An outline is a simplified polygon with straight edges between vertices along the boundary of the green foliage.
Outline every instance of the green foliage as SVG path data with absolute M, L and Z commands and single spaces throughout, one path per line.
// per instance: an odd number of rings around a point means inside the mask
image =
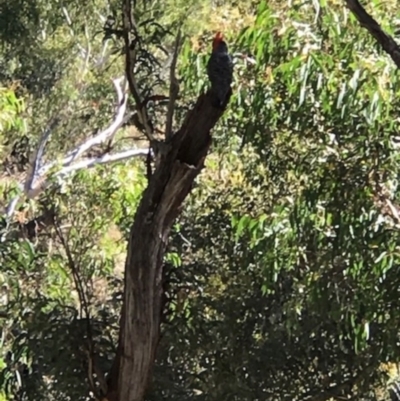
M 0 88 L 0 106 L 1 110 L 0 119 L 0 133 L 15 128 L 21 128 L 22 124 L 21 118 L 19 117 L 19 113 L 23 112 L 23 102 L 15 96 L 15 94 L 13 91 L 6 88 Z
M 184 379 L 185 397 L 190 398 L 195 393 L 206 399 L 232 398 L 245 399 L 301 399 L 306 398 L 328 386 L 353 399 L 377 399 L 371 391 L 382 383 L 379 368 L 385 361 L 398 361 L 397 328 L 398 248 L 399 238 L 395 219 L 384 217 L 377 191 L 384 185 L 388 197 L 396 204 L 396 188 L 399 157 L 391 139 L 397 135 L 397 76 L 391 61 L 377 51 L 376 46 L 344 8 L 322 6 L 317 28 L 313 22 L 315 15 L 311 2 L 300 9 L 293 8 L 282 13 L 264 3 L 260 5 L 255 23 L 240 34 L 237 47 L 254 55 L 255 66 L 244 60 L 237 63 L 237 89 L 221 129 L 222 136 L 215 135 L 217 152 L 225 156 L 224 146 L 237 152 L 226 156 L 228 166 L 216 166 L 197 194 L 180 226 L 185 228 L 179 235 L 191 239 L 189 247 L 182 242 L 183 264 L 190 277 L 189 307 L 197 319 L 191 320 L 186 333 L 182 327 L 180 337 L 187 337 L 194 330 L 193 341 L 179 347 L 169 347 L 167 338 L 164 351 L 173 362 L 160 368 L 176 370 L 172 382 Z M 192 66 L 185 80 L 199 86 L 199 56 L 186 50 L 186 67 Z M 169 396 L 182 398 L 182 392 L 170 391 Z M 335 383 L 347 383 L 337 390 Z
M 238 9 L 255 10 L 247 25 L 233 21 L 225 32 L 236 61 L 233 97 L 221 123 L 213 133 L 214 149 L 175 229 L 165 262 L 169 269 L 169 314 L 148 399 L 179 399 L 302 400 L 324 395 L 373 400 L 383 398 L 375 390 L 381 387 L 383 363 L 399 361 L 398 343 L 399 297 L 398 223 L 387 205 L 396 205 L 399 158 L 393 138 L 397 136 L 398 79 L 394 66 L 341 4 L 307 1 L 290 7 L 281 2 L 238 2 Z M 80 172 L 49 189 L 39 200 L 20 207 L 18 218 L 21 224 L 39 216 L 55 215 L 55 220 L 36 235 L 2 223 L 0 277 L 1 285 L 0 398 L 26 400 L 86 400 L 88 392 L 86 345 L 91 334 L 100 368 L 107 373 L 112 363 L 118 331 L 126 240 L 146 181 L 142 163 L 127 163 Z M 107 15 L 116 15 L 116 29 L 120 23 L 120 3 L 67 1 L 61 5 L 40 1 L 1 2 L 3 25 L 0 20 L 1 51 L 0 134 L 2 154 L 14 171 L 25 171 L 29 155 L 52 117 L 62 117 L 47 149 L 48 157 L 56 159 L 109 122 L 114 110 L 114 95 L 109 80 L 123 73 L 122 42 L 113 35 L 105 42 L 103 28 Z M 135 12 L 143 42 L 140 48 L 139 85 L 146 95 L 167 93 L 168 70 L 165 63 L 173 42 L 176 26 L 183 21 L 184 32 L 204 35 L 185 42 L 180 57 L 181 96 L 178 101 L 177 122 L 181 122 L 192 101 L 208 85 L 205 70 L 211 32 L 201 32 L 207 26 L 218 27 L 218 12 L 212 12 L 205 3 L 159 1 L 139 3 Z M 157 125 L 164 127 L 164 109 L 155 105 L 151 111 Z M 232 8 L 220 1 L 218 7 L 232 17 Z M 375 9 L 376 17 L 388 24 L 382 10 Z M 133 133 L 126 127 L 118 139 Z M 205 26 L 196 23 L 203 16 Z M 1 188 L 9 188 L 3 179 Z
M 13 90 L 0 86 L 0 154 L 4 159 L 5 153 L 2 145 L 6 139 L 6 133 L 9 132 L 19 133 L 24 131 L 24 123 L 21 117 L 21 113 L 23 112 L 24 108 L 24 104 L 22 100 L 18 98 Z
M 88 384 L 86 379 L 87 365 L 86 350 L 89 332 L 96 345 L 96 352 L 101 369 L 107 371 L 111 367 L 120 309 L 119 297 L 122 280 L 119 256 L 121 249 L 117 242 L 125 249 L 126 241 L 114 237 L 113 245 L 107 243 L 117 221 L 132 220 L 139 197 L 140 182 L 143 178 L 140 169 L 131 166 L 130 170 L 116 168 L 110 175 L 103 171 L 103 179 L 93 179 L 93 172 L 79 174 L 72 181 L 73 190 L 57 196 L 57 223 L 52 232 L 50 242 L 43 238 L 34 245 L 28 240 L 17 242 L 11 240 L 1 245 L 3 264 L 2 274 L 6 277 L 6 285 L 9 291 L 5 312 L 10 316 L 9 324 L 3 328 L 3 354 L 8 356 L 0 377 L 1 385 L 9 396 L 35 400 L 44 395 L 48 397 L 86 399 Z

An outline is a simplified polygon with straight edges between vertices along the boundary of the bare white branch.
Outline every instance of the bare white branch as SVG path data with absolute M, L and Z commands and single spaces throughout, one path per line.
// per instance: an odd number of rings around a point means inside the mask
M 97 58 L 95 61 L 95 64 L 94 64 L 96 68 L 101 68 L 109 59 L 111 55 L 111 52 L 109 51 L 108 50 L 110 40 L 109 39 L 104 41 L 101 53 Z
M 68 166 L 75 160 L 88 150 L 94 146 L 103 143 L 107 140 L 112 138 L 125 121 L 125 116 L 127 104 L 127 96 L 125 95 L 126 87 L 126 82 L 124 77 L 112 81 L 117 92 L 117 98 L 118 102 L 114 119 L 112 123 L 107 128 L 85 142 L 67 154 L 65 158 L 60 161 L 54 161 L 47 164 L 39 170 L 39 174 L 42 176 L 48 173 L 48 171 L 58 164 L 62 166 Z M 121 80 L 123 83 L 123 89 L 121 86 Z
M 53 161 L 43 165 L 43 159 L 46 143 L 48 142 L 55 127 L 59 123 L 59 118 L 54 119 L 44 133 L 39 142 L 38 149 L 32 156 L 26 179 L 22 189 L 25 196 L 31 199 L 37 196 L 47 185 L 48 172 L 59 165 L 61 169 L 55 172 L 55 176 L 64 176 L 80 169 L 93 167 L 100 164 L 110 163 L 148 154 L 149 149 L 131 149 L 115 154 L 106 154 L 97 158 L 93 158 L 77 161 L 77 159 L 94 146 L 105 142 L 113 138 L 117 131 L 126 121 L 130 117 L 126 115 L 127 103 L 128 96 L 126 96 L 127 84 L 125 77 L 112 80 L 117 94 L 117 104 L 114 118 L 109 126 L 94 137 L 87 140 L 82 144 L 71 151 L 61 160 Z M 5 212 L 8 217 L 12 217 L 14 213 L 21 196 L 17 195 L 9 204 Z
M 17 205 L 20 199 L 20 195 L 18 195 L 14 197 L 7 207 L 5 211 L 5 213 L 8 219 L 12 217 L 13 216 Z
M 24 192 L 27 193 L 31 188 L 35 186 L 35 181 L 39 178 L 41 174 L 40 172 L 42 160 L 44 154 L 44 150 L 47 143 L 50 138 L 52 132 L 59 121 L 56 117 L 52 122 L 47 128 L 43 134 L 42 138 L 40 139 L 37 151 L 33 154 L 31 158 L 31 162 L 27 172 L 27 176 L 24 187 Z
M 91 158 L 80 161 L 72 165 L 65 167 L 55 174 L 57 176 L 64 176 L 81 169 L 88 168 L 92 168 L 98 165 L 103 164 L 111 163 L 140 156 L 147 156 L 149 151 L 148 147 L 147 149 L 132 149 L 128 150 L 115 154 L 106 154 L 100 157 L 96 158 Z
M 66 8 L 64 7 L 62 7 L 62 10 L 65 17 L 67 21 L 67 23 L 70 27 L 72 25 L 72 21 Z
M 79 161 L 73 164 L 60 169 L 60 170 L 55 172 L 53 176 L 55 178 L 59 177 L 63 178 L 79 170 L 84 169 L 92 168 L 98 165 L 111 163 L 120 161 L 140 156 L 147 156 L 149 151 L 148 147 L 147 149 L 132 149 L 124 151 L 119 153 L 113 154 L 106 154 L 102 156 L 95 158 L 90 158 Z M 29 190 L 26 194 L 29 199 L 33 199 L 41 193 L 47 187 L 48 183 L 45 175 L 42 180 L 37 180 L 37 185 Z
M 102 131 L 94 137 L 88 140 L 84 143 L 67 154 L 66 158 L 62 161 L 62 165 L 68 165 L 75 160 L 85 152 L 94 146 L 100 144 L 113 137 L 117 131 L 123 123 L 126 110 L 127 102 L 127 97 L 125 94 L 127 86 L 126 82 L 124 77 L 118 79 L 112 80 L 117 93 L 118 104 L 116 110 L 115 117 L 112 123 L 106 129 Z M 121 86 L 121 82 L 123 82 L 123 89 Z

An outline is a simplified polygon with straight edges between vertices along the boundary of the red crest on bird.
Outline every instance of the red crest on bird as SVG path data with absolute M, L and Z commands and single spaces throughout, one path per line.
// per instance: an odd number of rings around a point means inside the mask
M 217 32 L 213 40 L 213 48 L 214 50 L 217 49 L 218 45 L 222 42 L 224 38 L 222 33 L 221 32 Z

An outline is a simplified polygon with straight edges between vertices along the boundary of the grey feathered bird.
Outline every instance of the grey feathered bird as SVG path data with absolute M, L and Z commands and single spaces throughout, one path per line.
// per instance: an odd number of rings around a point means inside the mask
M 221 32 L 218 32 L 213 40 L 212 47 L 212 52 L 207 65 L 207 71 L 209 79 L 211 83 L 211 89 L 217 100 L 219 107 L 225 107 L 227 96 L 231 88 L 231 84 L 233 79 L 233 63 L 232 58 L 229 54 L 227 45 Z

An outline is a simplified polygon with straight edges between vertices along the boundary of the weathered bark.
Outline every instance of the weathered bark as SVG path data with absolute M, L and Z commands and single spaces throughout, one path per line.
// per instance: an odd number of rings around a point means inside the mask
M 224 111 L 211 106 L 213 101 L 211 94 L 207 93 L 200 96 L 194 108 L 188 114 L 181 128 L 172 138 L 170 142 L 165 144 L 166 150 L 161 153 L 156 169 L 142 198 L 131 230 L 125 272 L 125 285 L 118 352 L 110 377 L 107 399 L 111 401 L 142 401 L 151 375 L 160 334 L 163 292 L 162 287 L 162 266 L 171 227 L 181 209 L 182 203 L 190 191 L 194 180 L 201 170 L 211 142 L 210 132 Z

